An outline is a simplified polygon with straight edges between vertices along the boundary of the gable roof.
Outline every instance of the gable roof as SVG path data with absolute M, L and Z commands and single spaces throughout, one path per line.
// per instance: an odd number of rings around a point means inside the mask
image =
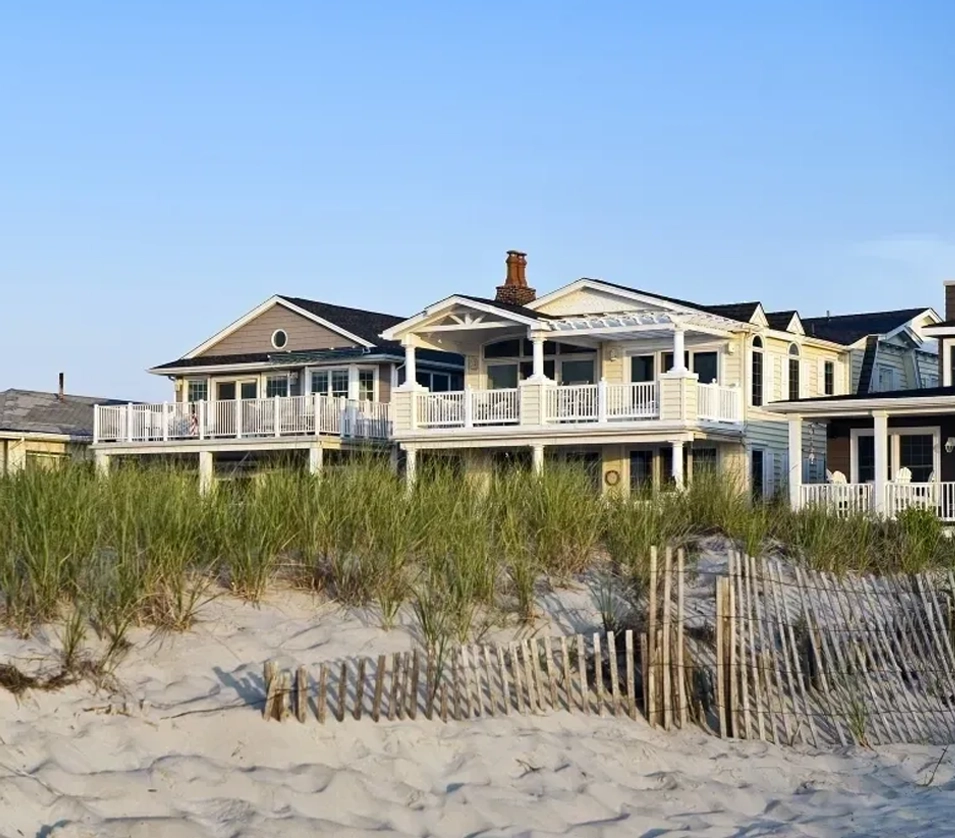
M 286 301 L 362 339 L 372 345 L 380 345 L 382 341 L 379 335 L 388 328 L 404 320 L 405 317 L 343 306 L 297 297 L 277 295 L 278 298 Z
M 761 307 L 761 303 L 756 301 L 711 305 L 702 304 L 663 294 L 653 291 L 649 291 L 601 279 L 587 277 L 583 277 L 563 288 L 569 289 L 580 282 L 589 282 L 668 302 L 681 306 L 712 314 L 743 323 L 749 323 L 752 318 Z M 564 289 L 558 289 L 545 297 L 556 293 Z
M 45 434 L 66 435 L 78 441 L 92 441 L 94 404 L 116 404 L 125 403 L 119 401 L 67 394 L 62 400 L 54 393 L 10 388 L 0 393 L 0 431 L 28 434 Z
M 889 333 L 901 327 L 916 317 L 928 311 L 929 307 L 810 318 L 804 318 L 802 322 L 806 335 L 820 338 L 845 345 L 849 345 L 871 335 L 881 335 Z
M 778 331 L 787 331 L 793 319 L 797 314 L 797 310 L 786 310 L 775 312 L 767 312 L 766 317 L 771 329 Z

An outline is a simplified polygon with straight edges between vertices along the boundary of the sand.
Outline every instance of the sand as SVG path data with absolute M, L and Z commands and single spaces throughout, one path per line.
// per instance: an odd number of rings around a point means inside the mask
M 257 608 L 225 596 L 205 606 L 200 623 L 187 634 L 157 638 L 141 631 L 117 673 L 125 694 L 112 696 L 81 684 L 54 694 L 27 694 L 19 702 L 0 690 L 0 836 L 81 836 L 297 838 L 301 836 L 657 836 L 950 836 L 955 834 L 955 757 L 929 745 L 819 752 L 755 743 L 726 742 L 696 731 L 664 734 L 643 722 L 554 713 L 546 716 L 450 722 L 398 722 L 266 723 L 252 703 L 262 698 L 261 667 L 266 658 L 306 665 L 357 653 L 372 655 L 411 648 L 409 627 L 383 632 L 368 613 L 348 612 L 300 593 L 281 592 Z M 59 643 L 52 629 L 29 640 L 0 634 L 0 661 L 15 660 L 27 668 L 50 658 Z M 566 631 L 592 627 L 597 620 L 587 590 L 552 596 L 544 605 Z

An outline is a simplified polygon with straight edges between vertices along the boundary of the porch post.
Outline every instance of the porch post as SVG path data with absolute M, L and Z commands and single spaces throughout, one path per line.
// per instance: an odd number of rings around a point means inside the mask
M 544 465 L 544 446 L 541 444 L 536 444 L 532 446 L 532 469 L 534 474 L 538 475 L 542 473 Z
M 417 385 L 416 376 L 416 353 L 413 338 L 409 336 L 404 339 L 402 343 L 405 348 L 405 361 L 406 379 L 403 388 L 408 389 L 415 389 Z
M 98 477 L 108 477 L 110 470 L 111 457 L 108 453 L 102 450 L 96 450 L 94 453 L 95 470 Z
M 410 492 L 416 481 L 416 463 L 417 449 L 412 447 L 405 450 L 405 475 L 406 489 Z
M 532 356 L 533 360 L 532 367 L 532 374 L 531 378 L 534 380 L 541 380 L 545 378 L 544 367 L 544 350 L 545 334 L 538 332 L 530 332 L 529 335 L 532 345 Z
M 359 384 L 359 372 L 357 366 L 351 364 L 348 369 L 348 399 L 353 402 L 358 402 L 360 393 Z
M 791 415 L 788 422 L 789 474 L 788 479 L 790 507 L 794 510 L 798 510 L 801 505 L 802 467 L 802 456 L 803 444 L 802 440 L 803 422 L 801 415 Z
M 323 465 L 323 449 L 321 444 L 315 443 L 309 449 L 309 473 L 313 475 L 321 473 Z
M 886 511 L 886 490 L 888 466 L 888 415 L 886 411 L 873 411 L 874 425 L 874 458 L 873 511 L 876 515 L 884 515 Z
M 202 495 L 208 494 L 214 489 L 214 467 L 213 454 L 211 450 L 204 450 L 199 452 L 199 489 Z
M 685 333 L 682 325 L 678 325 L 674 328 L 673 335 L 673 353 L 674 357 L 672 370 L 675 372 L 686 372 L 685 357 Z
M 684 463 L 683 459 L 684 443 L 682 440 L 672 442 L 672 473 L 675 486 L 678 490 L 682 490 L 685 484 L 684 473 Z

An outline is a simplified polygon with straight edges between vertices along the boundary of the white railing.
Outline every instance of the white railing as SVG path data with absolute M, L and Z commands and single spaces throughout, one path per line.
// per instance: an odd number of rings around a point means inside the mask
M 811 506 L 820 507 L 839 515 L 847 515 L 866 514 L 872 510 L 872 484 L 824 483 L 822 484 L 803 484 L 800 489 L 801 503 L 803 507 Z
M 417 394 L 417 426 L 427 428 L 443 428 L 517 424 L 520 420 L 520 394 L 517 388 L 490 390 L 471 390 L 433 393 L 429 392 Z
M 600 385 L 578 385 L 549 387 L 545 389 L 544 422 L 597 422 L 601 417 L 603 405 L 599 396 Z
M 391 438 L 390 405 L 369 401 L 355 401 L 315 394 L 302 396 L 157 404 L 98 405 L 94 408 L 94 442 L 162 442 L 193 439 L 232 439 L 297 436 L 328 434 L 351 438 L 378 439 Z
M 886 483 L 886 516 L 894 517 L 904 510 L 913 508 L 929 510 L 934 513 L 943 521 L 955 521 L 955 482 L 933 482 L 931 483 Z
M 655 382 L 643 382 L 620 385 L 606 385 L 606 415 L 609 420 L 621 420 L 655 418 L 659 417 L 659 385 Z
M 698 417 L 707 421 L 737 423 L 742 421 L 742 406 L 741 389 L 737 387 L 731 387 L 713 383 L 708 384 L 698 384 Z

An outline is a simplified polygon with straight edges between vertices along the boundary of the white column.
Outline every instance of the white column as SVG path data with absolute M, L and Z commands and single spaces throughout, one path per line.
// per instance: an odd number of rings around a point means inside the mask
M 94 451 L 94 457 L 95 469 L 98 476 L 103 477 L 109 476 L 111 458 L 109 454 L 100 450 Z
M 351 364 L 348 369 L 348 399 L 352 401 L 358 401 L 360 392 L 359 389 L 359 372 L 357 367 Z
M 598 382 L 597 396 L 598 402 L 597 406 L 598 420 L 599 423 L 606 423 L 608 416 L 608 400 L 607 402 L 608 390 L 606 379 L 601 378 Z
M 315 475 L 321 472 L 323 465 L 323 449 L 320 444 L 314 444 L 309 449 L 309 460 L 308 465 L 310 474 Z
M 416 355 L 415 346 L 411 338 L 406 338 L 403 342 L 405 349 L 405 375 L 406 379 L 404 385 L 401 385 L 406 389 L 415 389 L 417 385 L 416 378 Z
M 469 428 L 473 426 L 473 405 L 472 392 L 471 388 L 466 385 L 463 392 L 463 405 L 464 427 Z
M 199 489 L 201 494 L 208 494 L 214 489 L 214 466 L 213 455 L 211 451 L 199 451 Z
M 684 475 L 684 464 L 683 459 L 684 441 L 674 441 L 672 444 L 672 471 L 674 483 L 677 489 L 683 489 L 685 484 Z
M 93 443 L 95 444 L 99 442 L 100 430 L 100 405 L 94 405 L 93 430 Z
M 405 450 L 405 476 L 406 486 L 409 491 L 413 488 L 416 480 L 416 460 L 417 450 L 414 448 L 409 448 Z
M 129 402 L 126 406 L 126 433 L 125 435 L 126 441 L 131 442 L 133 439 L 133 404 Z
M 532 356 L 533 360 L 532 369 L 532 380 L 541 380 L 545 378 L 544 365 L 544 349 L 545 335 L 541 333 L 530 333 L 529 335 L 532 345 Z
M 685 333 L 682 326 L 675 326 L 673 333 L 673 356 L 674 354 L 673 369 L 674 372 L 686 372 L 685 357 Z
M 540 444 L 536 444 L 532 446 L 532 469 L 534 474 L 541 474 L 544 466 L 544 445 Z
M 801 504 L 803 432 L 803 421 L 801 416 L 792 414 L 789 418 L 788 425 L 789 430 L 788 439 L 789 461 L 789 496 L 791 509 L 795 510 L 799 509 Z
M 874 460 L 873 511 L 878 515 L 884 515 L 886 510 L 886 489 L 888 466 L 888 414 L 884 411 L 877 411 L 873 413 L 874 423 Z

